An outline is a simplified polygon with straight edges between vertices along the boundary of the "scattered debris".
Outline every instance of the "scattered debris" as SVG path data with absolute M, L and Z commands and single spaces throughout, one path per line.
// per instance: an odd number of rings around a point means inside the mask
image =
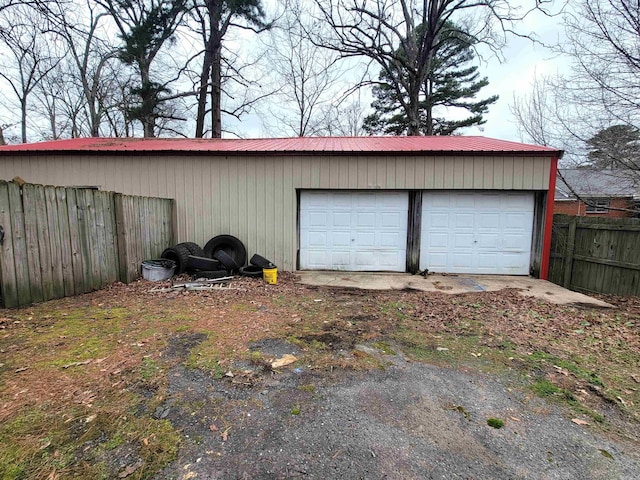
M 86 365 L 92 362 L 95 359 L 88 359 L 84 361 L 79 361 L 70 363 L 62 366 L 63 369 L 67 369 L 72 367 Z
M 463 406 L 459 405 L 451 405 L 449 409 L 452 410 L 457 411 L 463 414 L 466 420 L 469 421 L 470 419 L 470 415 Z
M 271 363 L 271 367 L 275 369 L 275 368 L 279 368 L 293 363 L 297 361 L 299 359 L 293 355 L 289 354 L 285 354 L 280 358 L 275 360 Z
M 590 425 L 589 422 L 586 421 L 578 418 L 575 418 L 571 419 L 571 421 L 576 424 L 582 426 L 586 426 Z
M 191 282 L 175 284 L 169 287 L 154 288 L 148 291 L 151 293 L 164 293 L 180 291 L 197 291 L 223 289 L 231 290 L 235 288 L 228 286 L 229 282 L 235 278 L 234 276 L 230 276 L 213 279 L 205 279 Z
M 125 478 L 132 474 L 137 470 L 144 465 L 144 461 L 142 459 L 138 459 L 138 461 L 126 467 L 122 472 L 118 474 L 118 478 Z
M 603 449 L 599 449 L 599 452 L 605 457 L 609 459 L 613 460 L 614 458 L 608 451 Z
M 437 347 L 436 350 L 440 352 L 444 352 L 449 350 L 449 348 L 445 347 Z
M 231 428 L 232 427 L 229 427 L 223 431 L 220 435 L 223 442 L 226 442 L 228 439 L 228 433 Z

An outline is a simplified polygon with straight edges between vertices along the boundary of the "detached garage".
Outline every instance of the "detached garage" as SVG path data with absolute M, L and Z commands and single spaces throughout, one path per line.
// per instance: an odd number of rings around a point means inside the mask
M 228 233 L 242 239 L 250 253 L 257 252 L 275 261 L 282 270 L 311 269 L 355 271 L 432 272 L 531 275 L 547 277 L 553 198 L 557 161 L 563 153 L 556 149 L 480 137 L 336 137 L 246 140 L 228 139 L 78 139 L 0 147 L 0 178 L 9 180 L 18 175 L 27 182 L 69 186 L 87 186 L 129 194 L 167 197 L 176 199 L 177 240 L 204 243 L 215 234 Z

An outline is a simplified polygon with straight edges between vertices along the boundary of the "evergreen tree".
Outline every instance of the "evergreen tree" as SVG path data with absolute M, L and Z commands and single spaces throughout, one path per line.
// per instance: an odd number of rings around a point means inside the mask
M 419 103 L 420 133 L 427 135 L 451 135 L 461 128 L 485 124 L 483 116 L 488 110 L 489 106 L 497 101 L 498 96 L 492 96 L 486 99 L 475 101 L 476 96 L 488 83 L 487 77 L 480 78 L 477 66 L 468 65 L 474 60 L 473 39 L 463 33 L 451 23 L 446 22 L 439 48 L 435 52 L 433 60 L 425 81 L 421 86 Z M 379 78 L 380 82 L 373 90 L 375 99 L 371 106 L 376 111 L 365 119 L 364 128 L 367 133 L 374 134 L 406 135 L 409 130 L 409 120 L 402 105 L 408 101 L 405 94 L 401 97 L 396 86 L 400 83 L 398 77 L 403 75 L 402 69 L 390 64 L 388 69 L 381 72 Z M 460 120 L 447 119 L 444 115 L 448 109 L 465 110 L 472 115 Z
M 119 52 L 119 57 L 122 62 L 135 68 L 139 76 L 139 84 L 131 89 L 132 103 L 126 106 L 126 113 L 129 119 L 142 122 L 145 137 L 155 137 L 156 121 L 163 116 L 162 107 L 164 100 L 161 96 L 169 91 L 165 84 L 156 81 L 152 78 L 151 65 L 162 47 L 174 34 L 187 7 L 187 0 L 96 0 L 111 15 L 119 31 L 123 44 Z
M 600 131 L 586 142 L 589 149 L 588 158 L 592 167 L 601 168 L 640 170 L 640 130 L 630 125 L 622 124 L 611 126 Z

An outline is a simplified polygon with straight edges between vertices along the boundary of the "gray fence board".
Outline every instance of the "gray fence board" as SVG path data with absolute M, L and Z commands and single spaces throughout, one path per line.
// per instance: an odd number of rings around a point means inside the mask
M 575 290 L 624 295 L 640 295 L 640 219 L 588 217 L 572 217 L 564 215 L 555 215 L 553 232 L 549 279 L 553 282 Z
M 143 260 L 159 257 L 163 249 L 172 244 L 175 227 L 173 200 L 169 199 L 130 196 L 94 190 L 34 185 L 0 181 L 0 224 L 5 232 L 5 238 L 0 248 L 0 290 L 4 307 L 14 307 L 95 290 L 118 280 L 130 282 L 140 277 L 140 267 Z
M 3 299 L 5 307 L 14 307 L 19 305 L 13 249 L 13 244 L 11 240 L 13 237 L 12 230 L 11 213 L 9 199 L 9 187 L 8 183 L 4 181 L 0 181 L 0 225 L 4 230 L 4 240 L 2 244 L 0 261 Z

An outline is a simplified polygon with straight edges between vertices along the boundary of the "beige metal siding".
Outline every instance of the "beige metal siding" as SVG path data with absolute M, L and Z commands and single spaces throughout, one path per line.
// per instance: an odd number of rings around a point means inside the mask
M 168 197 L 176 200 L 179 241 L 195 241 L 202 245 L 215 234 L 226 233 L 238 236 L 246 244 L 249 255 L 257 252 L 273 260 L 284 270 L 293 270 L 296 266 L 297 237 L 296 222 L 296 189 L 464 189 L 547 190 L 550 168 L 550 158 L 531 157 L 475 156 L 420 157 L 395 155 L 370 157 L 354 154 L 350 156 L 191 156 L 187 154 L 170 156 L 129 156 L 124 153 L 105 156 L 87 155 L 46 156 L 42 155 L 20 156 L 0 155 L 0 178 L 8 180 L 20 175 L 26 182 L 65 186 L 98 186 L 102 189 L 133 195 Z

